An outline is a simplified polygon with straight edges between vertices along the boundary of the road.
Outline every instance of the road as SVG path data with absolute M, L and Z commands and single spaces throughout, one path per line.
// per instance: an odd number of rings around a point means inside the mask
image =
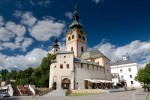
M 116 92 L 105 94 L 90 95 L 88 96 L 71 96 L 73 97 L 65 96 L 60 96 L 56 97 L 58 96 L 53 97 L 55 96 L 48 97 L 40 96 L 39 98 L 38 96 L 34 97 L 31 96 L 30 98 L 29 96 L 17 97 L 3 98 L 3 100 L 150 100 L 150 92 L 143 92 L 143 90 L 141 89 L 137 89 L 139 90 L 130 91 L 120 92 Z

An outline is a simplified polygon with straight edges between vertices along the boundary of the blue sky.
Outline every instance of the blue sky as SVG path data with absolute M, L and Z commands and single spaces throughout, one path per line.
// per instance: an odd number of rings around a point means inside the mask
M 129 59 L 138 63 L 140 67 L 144 66 L 145 64 L 149 62 L 150 56 L 150 5 L 150 1 L 146 0 L 85 0 L 1 0 L 0 3 L 0 67 L 5 68 L 17 68 L 22 69 L 30 67 L 36 67 L 40 64 L 41 60 L 46 54 L 46 53 L 51 51 L 51 47 L 53 43 L 56 36 L 58 36 L 59 43 L 61 50 L 65 51 L 65 35 L 68 28 L 72 21 L 72 14 L 74 10 L 74 5 L 77 4 L 77 10 L 80 17 L 80 21 L 83 25 L 88 37 L 88 49 L 98 49 L 108 57 L 111 61 L 115 61 L 121 59 L 123 55 L 128 55 Z

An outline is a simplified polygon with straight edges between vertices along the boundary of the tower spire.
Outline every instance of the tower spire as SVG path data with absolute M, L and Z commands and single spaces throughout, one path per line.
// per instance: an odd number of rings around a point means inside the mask
M 57 37 L 56 36 L 55 41 L 53 45 L 52 54 L 54 54 L 58 53 L 60 49 L 58 43 Z
M 78 23 L 79 19 L 79 18 L 77 10 L 77 5 L 75 4 L 74 12 L 73 15 L 73 19 L 77 21 Z
M 73 21 L 71 25 L 68 27 L 71 29 L 76 27 L 80 29 L 80 28 L 84 28 L 83 27 L 81 23 L 79 23 L 79 16 L 77 10 L 77 5 L 75 3 L 73 16 Z

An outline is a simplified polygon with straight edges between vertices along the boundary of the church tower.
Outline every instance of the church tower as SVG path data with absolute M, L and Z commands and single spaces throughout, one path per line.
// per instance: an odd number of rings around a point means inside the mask
M 83 27 L 81 23 L 79 23 L 79 18 L 78 13 L 76 9 L 76 8 L 75 6 L 75 10 L 73 14 L 73 21 L 71 25 L 69 26 L 69 30 L 66 35 L 66 47 L 67 51 L 74 51 L 75 58 L 76 57 L 80 57 L 80 56 L 82 53 L 87 51 L 87 36 L 84 30 L 83 31 Z
M 59 52 L 60 50 L 59 46 L 57 42 L 58 42 L 56 37 L 54 44 L 53 45 L 52 54 L 55 54 Z

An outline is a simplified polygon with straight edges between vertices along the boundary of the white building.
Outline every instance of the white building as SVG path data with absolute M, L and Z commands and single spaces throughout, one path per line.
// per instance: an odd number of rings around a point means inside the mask
M 107 88 L 110 88 L 112 83 L 111 81 L 111 77 L 110 60 L 98 50 L 87 51 L 87 35 L 84 30 L 82 25 L 79 22 L 79 17 L 77 12 L 76 9 L 73 15 L 73 21 L 69 28 L 68 32 L 66 34 L 66 52 L 58 52 L 59 48 L 59 46 L 57 43 L 57 41 L 55 41 L 53 51 L 55 55 L 56 52 L 56 59 L 50 66 L 49 89 L 50 88 L 60 89 L 65 88 L 78 89 L 78 88 L 82 89 L 97 88 L 105 88 L 107 83 Z
M 126 57 L 123 57 L 123 60 L 120 60 L 116 62 L 112 63 L 111 64 L 111 71 L 113 78 L 112 76 L 112 81 L 116 83 L 120 83 L 118 82 L 122 83 L 126 82 L 127 83 L 127 87 L 140 87 L 140 83 L 134 80 L 134 79 L 138 72 L 138 67 L 137 63 L 129 61 L 128 61 Z

